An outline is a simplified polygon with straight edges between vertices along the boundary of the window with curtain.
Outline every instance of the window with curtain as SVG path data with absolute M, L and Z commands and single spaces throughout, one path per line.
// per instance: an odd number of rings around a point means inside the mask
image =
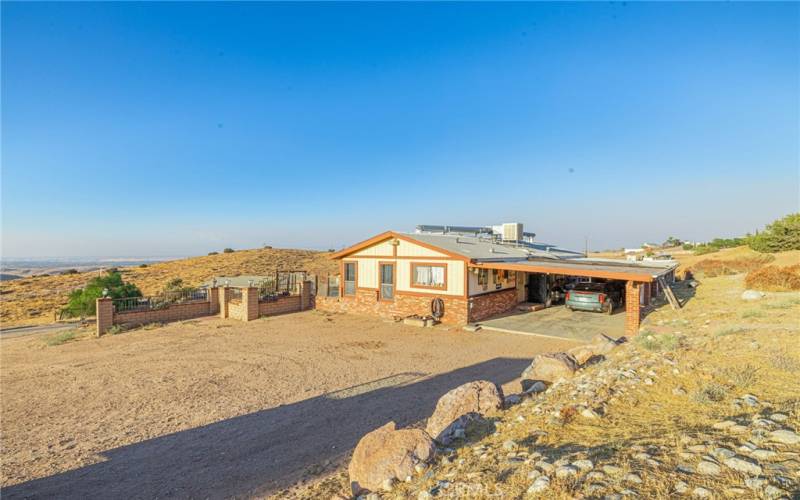
M 436 288 L 445 288 L 446 284 L 446 269 L 445 265 L 412 264 L 412 286 Z

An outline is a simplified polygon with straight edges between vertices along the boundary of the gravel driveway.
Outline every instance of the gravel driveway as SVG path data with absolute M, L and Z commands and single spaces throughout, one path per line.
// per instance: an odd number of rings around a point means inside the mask
M 374 319 L 309 311 L 246 323 L 215 319 L 196 320 L 95 339 L 88 334 L 64 345 L 46 346 L 42 336 L 1 339 L 0 350 L 2 394 L 3 497 L 116 498 L 190 497 L 209 498 L 262 496 L 340 466 L 362 435 L 390 420 L 408 426 L 430 415 L 440 395 L 467 381 L 484 378 L 504 385 L 507 391 L 517 390 L 516 379 L 535 353 L 568 348 L 571 342 L 491 332 L 472 333 L 441 328 L 420 329 Z

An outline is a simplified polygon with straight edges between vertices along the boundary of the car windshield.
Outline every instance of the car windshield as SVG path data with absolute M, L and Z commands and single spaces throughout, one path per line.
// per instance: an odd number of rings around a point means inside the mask
M 584 291 L 601 292 L 605 291 L 605 283 L 581 283 L 576 285 L 574 289 L 578 291 Z

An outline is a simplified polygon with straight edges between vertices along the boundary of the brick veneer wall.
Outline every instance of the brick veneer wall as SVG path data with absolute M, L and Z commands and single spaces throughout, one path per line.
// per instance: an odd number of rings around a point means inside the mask
M 434 298 L 441 298 L 444 303 L 444 314 L 441 319 L 442 323 L 454 325 L 462 325 L 468 323 L 468 301 L 465 297 L 433 294 L 404 294 L 397 291 L 394 301 L 382 301 L 378 299 L 378 292 L 374 290 L 361 288 L 356 290 L 356 296 L 337 297 L 315 296 L 315 305 L 317 309 L 325 311 L 347 313 L 370 316 L 376 316 L 388 319 L 402 318 L 414 315 L 427 316 L 431 314 L 431 303 Z
M 228 318 L 234 319 L 242 321 L 246 321 L 247 314 L 246 313 L 245 303 L 242 299 L 238 298 L 229 300 L 227 306 Z
M 639 330 L 641 314 L 640 299 L 640 292 L 643 284 L 631 281 L 626 281 L 626 289 L 625 305 L 626 309 L 625 328 L 625 336 L 634 336 L 638 334 Z
M 279 297 L 275 300 L 267 301 L 260 301 L 258 304 L 258 312 L 259 316 L 266 316 L 289 313 L 299 311 L 301 310 L 301 295 L 291 295 L 289 296 L 283 296 Z
M 508 311 L 514 308 L 518 302 L 517 299 L 517 292 L 516 288 L 511 288 L 470 297 L 469 316 L 469 322 L 477 322 Z
M 111 298 L 98 298 L 96 301 L 96 335 L 99 336 L 106 332 L 113 324 L 113 303 Z
M 113 312 L 113 325 L 139 325 L 151 323 L 175 321 L 185 320 L 210 315 L 210 302 L 204 301 L 202 302 L 196 302 L 180 304 L 173 304 L 163 309 L 141 311 Z

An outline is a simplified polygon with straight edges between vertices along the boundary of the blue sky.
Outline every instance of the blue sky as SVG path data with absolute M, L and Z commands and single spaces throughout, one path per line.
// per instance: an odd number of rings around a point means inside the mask
M 594 249 L 629 246 L 674 235 L 692 240 L 743 234 L 798 209 L 800 150 L 800 5 L 787 3 L 443 4 L 69 3 L 2 3 L 2 246 L 3 256 L 196 255 L 230 246 L 340 247 L 388 229 L 411 230 L 417 224 L 488 224 L 518 220 L 545 241 L 581 248 L 586 235 Z

